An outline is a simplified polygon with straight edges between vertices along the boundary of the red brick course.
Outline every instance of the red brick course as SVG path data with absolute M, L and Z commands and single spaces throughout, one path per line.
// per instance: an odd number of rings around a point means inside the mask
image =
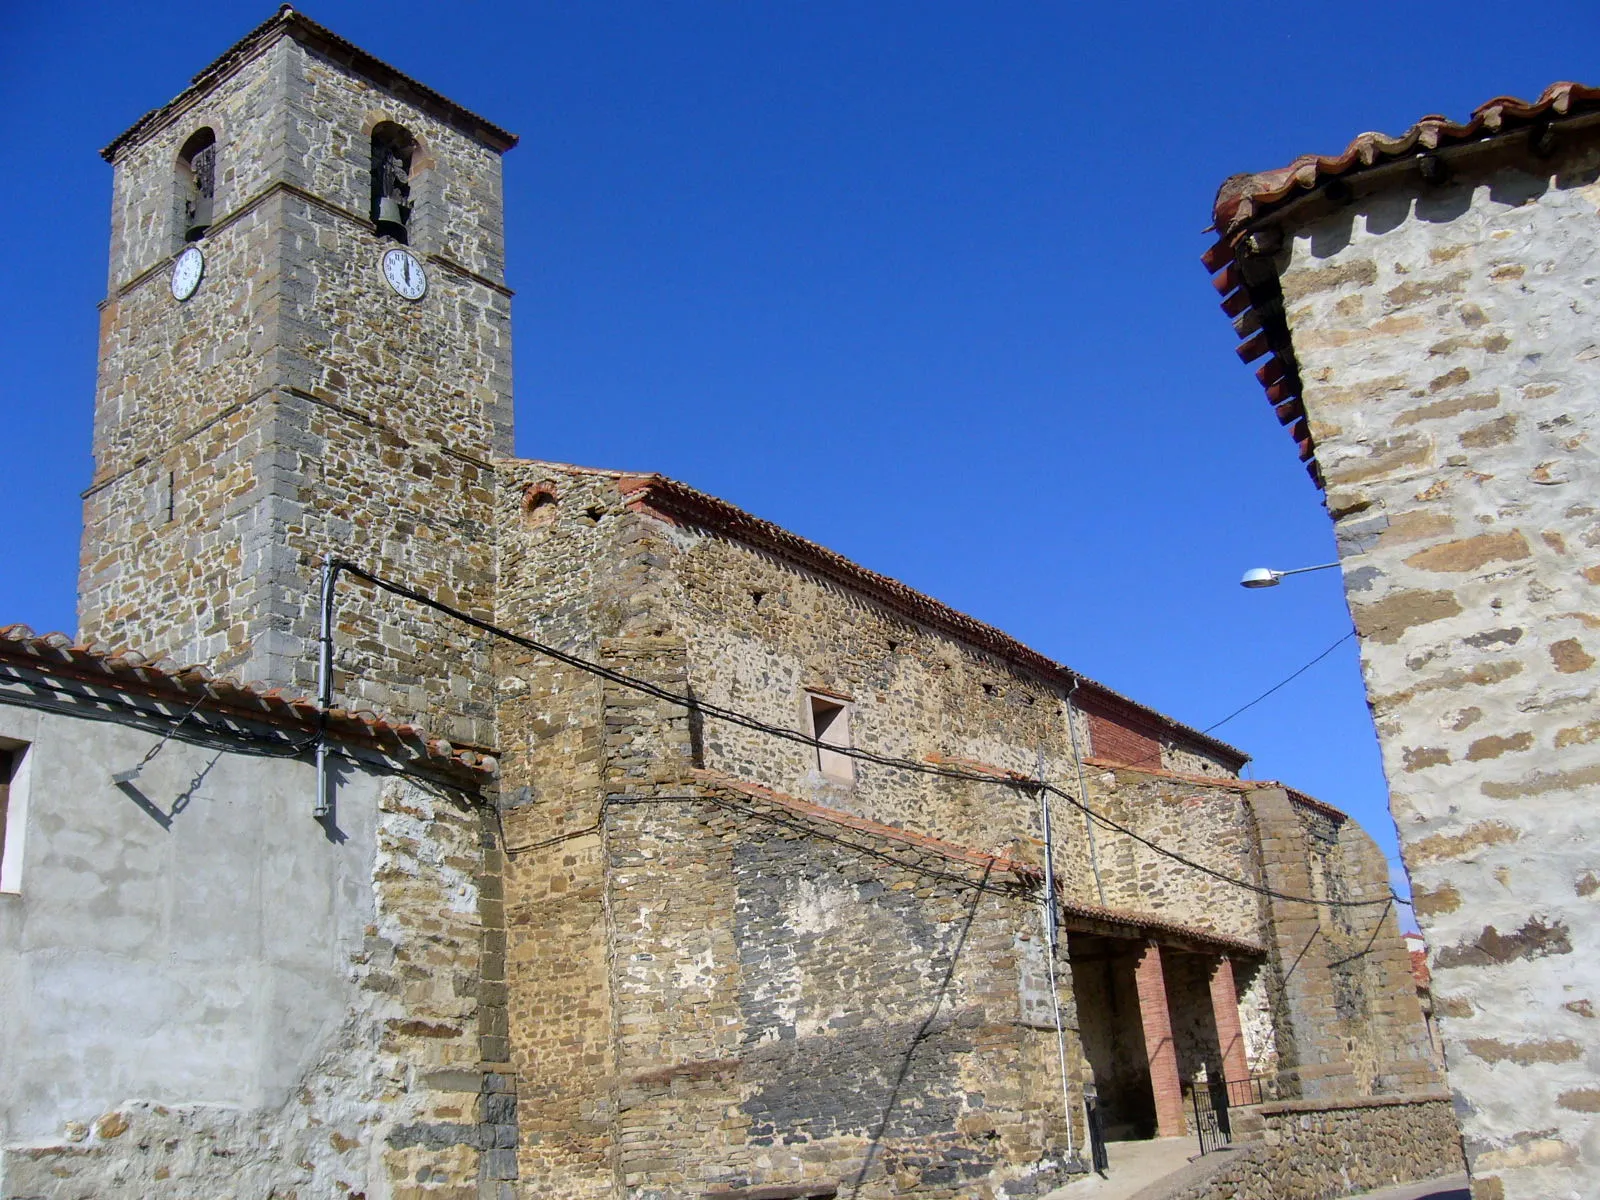
M 1248 1078 L 1249 1072 L 1240 1022 L 1235 980 L 1231 958 L 1221 957 L 1213 966 L 1209 981 L 1213 1016 L 1222 1055 L 1224 1081 L 1231 1082 Z
M 1160 947 L 1150 942 L 1141 956 L 1135 972 L 1142 1027 L 1156 1111 L 1159 1137 L 1185 1136 L 1188 1131 L 1183 1105 L 1175 1042 L 1171 1025 Z

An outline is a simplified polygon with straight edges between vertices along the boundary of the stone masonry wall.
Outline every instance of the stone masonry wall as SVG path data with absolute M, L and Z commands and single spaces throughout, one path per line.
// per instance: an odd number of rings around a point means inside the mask
M 1259 884 L 1262 880 L 1254 827 L 1238 786 L 1212 786 L 1198 780 L 1096 766 L 1088 772 L 1092 807 L 1157 844 L 1230 876 Z M 1257 895 L 1177 863 L 1127 836 L 1103 828 L 1096 831 L 1101 877 L 1109 906 L 1160 914 L 1181 923 L 1203 924 L 1222 934 L 1258 941 L 1264 913 Z
M 1162 1200 L 1327 1200 L 1385 1186 L 1457 1174 L 1463 1167 L 1460 1142 L 1449 1100 L 1436 1092 L 1411 1096 L 1335 1104 L 1307 1101 L 1262 1105 L 1258 1110 L 1267 1125 L 1260 1144 L 1245 1143 L 1194 1165 L 1162 1195 Z
M 500 683 L 512 1057 L 525 1100 L 521 1108 L 520 1186 L 567 1195 L 688 1194 L 802 1180 L 835 1184 L 864 1169 L 873 1181 L 864 1194 L 913 1189 L 940 1196 L 977 1177 L 1034 1189 L 1065 1146 L 1053 1029 L 1021 1024 L 1019 938 L 1041 937 L 1036 900 L 989 898 L 977 988 L 990 1017 L 974 1032 L 975 1000 L 963 1001 L 961 1027 L 920 1029 L 934 1002 L 980 870 L 964 863 L 935 903 L 917 853 L 868 837 L 865 851 L 840 848 L 823 826 L 805 836 L 754 813 L 749 795 L 690 801 L 704 790 L 689 777 L 704 744 L 685 711 L 525 653 L 503 654 Z M 623 510 L 613 479 L 511 463 L 503 481 L 503 623 L 680 692 L 690 685 L 682 640 L 666 639 L 660 542 L 671 530 Z M 870 1051 L 876 1082 L 865 1088 L 860 1070 Z M 887 848 L 906 859 L 898 874 L 882 861 Z M 558 494 L 556 503 L 528 504 L 544 487 Z
M 748 808 L 782 794 L 847 820 L 1038 863 L 1037 798 L 998 782 L 941 779 L 862 763 L 848 784 L 821 775 L 814 751 L 623 689 L 533 651 L 503 650 L 498 668 L 512 1057 L 524 1096 L 518 1164 L 522 1185 L 566 1195 L 838 1183 L 841 1171 L 882 1168 L 862 1105 L 825 1084 L 836 1063 L 877 1072 L 950 935 L 958 896 L 909 882 L 901 897 L 805 820 L 806 833 Z M 629 510 L 615 475 L 535 462 L 507 462 L 499 473 L 499 623 L 557 648 L 793 729 L 804 729 L 807 691 L 850 703 L 853 744 L 922 761 L 1032 773 L 1039 745 L 1058 779 L 1075 775 L 1058 695 L 1046 684 L 744 545 Z M 897 1133 L 915 1170 L 892 1186 L 941 1190 L 986 1163 L 1005 1172 L 1044 1153 L 1051 1097 L 1008 1093 L 999 1148 L 960 1140 L 1005 1089 L 1046 1087 L 1049 1070 L 1015 1067 L 1041 1052 L 1033 1026 L 997 1024 L 989 1041 L 940 1052 L 873 1101 L 910 1086 L 929 1122 Z M 1258 816 L 1237 781 L 1093 769 L 1091 801 L 1143 833 L 1232 875 L 1260 879 Z M 1101 831 L 1102 881 L 1109 905 L 1267 941 L 1261 900 Z M 1251 1069 L 1271 1070 L 1280 1062 L 1273 970 L 1239 960 L 1238 987 Z M 1025 922 L 986 916 L 985 966 L 973 980 L 989 1015 L 1016 1004 Z M 1099 904 L 1080 813 L 1057 808 L 1058 869 L 1070 899 Z M 1176 972 L 1191 1072 L 1203 1069 L 1207 988 Z M 1304 894 L 1312 887 L 1311 841 L 1286 797 L 1282 854 L 1300 861 Z M 1064 972 L 1073 1079 L 1089 1079 Z M 1396 1024 L 1364 1031 L 1407 1046 L 1408 1033 Z M 1336 839 L 1318 872 L 1343 870 Z
M 1600 1172 L 1600 1032 L 1600 923 L 1594 918 L 1600 868 L 1589 833 L 1600 766 L 1600 726 L 1592 720 L 1600 654 L 1600 526 L 1596 504 L 1596 339 L 1589 316 L 1600 304 L 1600 152 L 1575 144 L 1541 164 L 1517 145 L 1455 162 L 1453 180 L 1435 189 L 1399 182 L 1292 230 L 1278 266 L 1340 554 L 1419 923 L 1429 945 L 1437 1009 L 1478 1197 L 1583 1194 Z
M 510 449 L 510 294 L 502 285 L 503 241 L 498 154 L 283 37 L 117 156 L 111 292 L 103 307 L 95 477 L 85 497 L 86 528 L 80 586 L 80 625 L 83 636 L 301 691 L 313 687 L 317 569 L 324 555 L 337 554 L 487 617 L 494 609 L 492 455 Z M 338 688 L 349 701 L 401 718 L 415 718 L 459 741 L 493 742 L 492 705 L 479 685 L 491 676 L 487 649 L 451 623 L 400 602 L 357 593 L 346 597 Z M 380 242 L 366 217 L 371 128 L 387 118 L 415 133 L 412 246 L 429 271 L 429 293 L 417 303 L 400 300 L 379 276 Z M 178 147 L 201 124 L 217 130 L 219 163 L 216 221 L 201 243 L 207 271 L 196 295 L 180 304 L 167 291 L 168 264 L 177 244 L 173 173 Z
M 607 884 L 616 1056 L 616 1177 L 624 1192 L 686 1197 L 759 1188 L 847 1187 L 859 1195 L 1035 1194 L 1059 1182 L 1066 1141 L 1054 1031 L 1023 1009 L 1021 946 L 1042 936 L 1036 884 L 977 860 L 955 859 L 862 826 L 839 826 L 811 808 L 705 770 L 683 773 L 693 760 L 689 721 L 648 696 L 607 687 Z M 635 675 L 681 687 L 687 663 L 681 641 L 640 638 L 612 645 L 607 659 Z

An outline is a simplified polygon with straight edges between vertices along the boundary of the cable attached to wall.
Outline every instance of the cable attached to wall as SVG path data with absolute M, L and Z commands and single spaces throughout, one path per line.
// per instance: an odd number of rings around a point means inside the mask
M 349 561 L 331 557 L 324 562 L 322 628 L 326 633 L 324 652 L 328 666 L 326 696 L 318 699 L 325 712 L 331 705 L 333 605 L 338 575 L 349 574 L 392 594 L 444 614 L 482 632 L 540 654 L 581 671 L 707 717 L 793 743 L 821 749 L 825 745 L 816 738 L 689 695 L 680 694 L 508 630 L 435 599 L 415 589 L 386 580 Z M 1084 801 L 1041 778 L 1030 778 L 1017 774 L 998 775 L 941 766 L 829 743 L 825 748 L 851 758 L 898 770 L 1031 791 L 1042 788 L 1064 799 L 1104 826 L 1138 841 L 1153 852 L 1226 883 L 1272 899 L 1333 908 L 1356 908 L 1406 900 L 1392 893 L 1379 900 L 1341 901 L 1298 896 L 1232 877 L 1169 850 L 1094 810 Z M 328 781 L 318 775 L 319 801 Z

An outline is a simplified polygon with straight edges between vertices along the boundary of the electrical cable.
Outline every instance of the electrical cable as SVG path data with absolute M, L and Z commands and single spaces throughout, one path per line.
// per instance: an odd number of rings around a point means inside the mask
M 1267 698 L 1324 659 L 1345 642 L 1356 636 L 1356 630 L 1353 628 L 1326 649 L 1297 670 L 1258 696 L 1229 714 L 1217 722 L 1200 731 L 1207 735 Z
M 1100 813 L 1062 789 L 1046 782 L 1042 784 L 1045 789 L 1067 801 L 1106 827 L 1144 845 L 1156 853 L 1218 880 L 1265 897 L 1295 903 L 1303 903 L 1335 908 L 1353 908 L 1368 907 L 1395 902 L 1406 904 L 1410 903 L 1392 892 L 1383 898 L 1355 901 L 1340 901 L 1293 895 L 1244 880 L 1237 879 L 1159 845 L 1148 838 Z
M 1203 735 L 1207 735 L 1267 698 L 1327 657 L 1342 644 L 1357 635 L 1353 628 L 1335 642 L 1288 676 L 1218 721 L 1198 731 Z M 1159 748 L 1153 753 L 1120 765 L 1135 769 L 1150 766 L 1161 768 L 1161 754 Z
M 1393 893 L 1381 900 L 1343 901 L 1297 896 L 1235 878 L 1169 850 L 1097 812 L 1086 803 L 1045 780 L 1016 775 L 1001 776 L 949 768 L 822 742 L 814 737 L 688 695 L 684 695 L 510 631 L 444 603 L 414 589 L 385 580 L 344 559 L 332 559 L 333 574 L 348 573 L 390 593 L 442 613 L 476 629 L 605 680 L 723 722 L 799 744 L 834 751 L 851 758 L 894 769 L 973 782 L 997 784 L 1023 790 L 1046 789 L 1073 804 L 1106 827 L 1136 840 L 1154 852 L 1233 886 L 1274 899 L 1333 908 L 1357 908 L 1404 900 Z

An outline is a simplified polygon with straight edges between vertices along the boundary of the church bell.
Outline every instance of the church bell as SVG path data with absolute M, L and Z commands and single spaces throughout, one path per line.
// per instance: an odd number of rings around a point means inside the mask
M 206 233 L 212 221 L 213 202 L 210 197 L 201 195 L 191 200 L 187 206 L 187 223 L 184 240 L 191 242 L 201 239 Z
M 379 200 L 376 230 L 379 236 L 393 238 L 403 242 L 406 238 L 406 223 L 404 213 L 398 200 L 390 196 L 384 196 Z

